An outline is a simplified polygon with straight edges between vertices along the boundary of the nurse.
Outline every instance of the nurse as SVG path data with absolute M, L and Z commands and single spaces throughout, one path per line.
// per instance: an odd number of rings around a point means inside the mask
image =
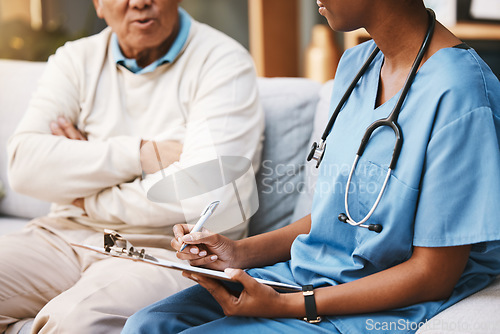
M 390 115 L 426 33 L 430 19 L 422 0 L 318 0 L 319 11 L 335 31 L 349 31 L 364 27 L 374 39 L 346 51 L 341 59 L 335 79 L 332 101 L 333 109 L 376 45 L 381 49 L 359 81 L 340 113 L 326 142 L 327 146 L 321 166 L 311 215 L 279 230 L 237 241 L 206 231 L 188 234 L 192 226 L 176 225 L 172 245 L 177 250 L 184 241 L 191 245 L 177 255 L 195 265 L 222 270 L 243 286 L 237 294 L 224 283 L 201 276 L 184 274 L 200 284 L 141 310 L 128 320 L 123 333 L 204 333 L 234 329 L 246 333 L 278 332 L 287 333 L 316 333 L 413 332 L 436 314 L 460 300 L 486 287 L 500 272 L 500 148 L 500 82 L 476 53 L 437 22 L 431 42 L 404 102 L 398 120 L 404 140 L 400 156 L 379 204 L 367 223 L 383 225 L 381 233 L 339 222 L 337 216 L 345 211 L 344 192 L 350 168 L 362 137 L 371 122 Z M 371 208 L 383 184 L 394 146 L 394 134 L 389 127 L 374 132 L 353 174 L 348 199 L 349 210 L 354 221 L 362 220 Z M 255 281 L 253 276 L 303 286 L 306 292 L 282 293 Z

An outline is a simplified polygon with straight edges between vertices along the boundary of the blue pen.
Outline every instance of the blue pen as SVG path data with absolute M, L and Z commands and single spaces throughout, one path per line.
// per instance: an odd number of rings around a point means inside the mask
M 217 207 L 220 203 L 220 201 L 214 201 L 207 206 L 201 214 L 199 219 L 193 228 L 190 232 L 191 233 L 200 231 L 203 226 L 203 225 L 209 218 L 213 213 Z M 183 244 L 180 249 L 179 252 L 181 252 L 186 248 L 188 244 L 184 243 Z

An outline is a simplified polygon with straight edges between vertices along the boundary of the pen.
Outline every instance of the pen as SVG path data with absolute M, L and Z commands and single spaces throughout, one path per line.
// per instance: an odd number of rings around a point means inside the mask
M 203 225 L 209 218 L 213 213 L 217 207 L 220 203 L 220 201 L 214 201 L 207 206 L 201 214 L 199 219 L 193 228 L 190 232 L 190 233 L 197 232 L 203 227 Z M 183 243 L 179 251 L 180 252 L 184 250 L 187 246 L 189 244 Z

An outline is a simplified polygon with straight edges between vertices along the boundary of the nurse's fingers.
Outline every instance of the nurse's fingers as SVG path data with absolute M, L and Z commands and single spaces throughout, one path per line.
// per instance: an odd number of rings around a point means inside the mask
M 231 278 L 239 282 L 243 285 L 244 289 L 248 291 L 252 291 L 262 286 L 262 284 L 258 282 L 244 271 L 240 269 L 237 269 L 227 268 L 223 271 Z
M 201 258 L 195 259 L 189 261 L 190 265 L 195 266 L 201 267 L 215 262 L 219 259 L 217 255 L 213 255 L 213 254 Z
M 191 228 L 187 225 L 189 224 L 176 224 L 175 226 L 174 224 L 173 231 L 174 237 L 177 239 L 181 238 L 186 234 L 188 234 Z
M 218 256 L 214 254 L 208 254 L 207 250 L 200 249 L 196 246 L 189 246 L 181 252 L 176 253 L 177 258 L 189 261 L 190 265 L 195 266 L 204 266 L 208 264 L 212 263 L 218 260 Z
M 229 305 L 233 305 L 238 302 L 238 298 L 232 294 L 217 280 L 213 279 L 200 275 L 195 274 L 191 274 L 192 279 L 196 281 L 208 291 L 221 306 L 226 313 L 226 309 Z

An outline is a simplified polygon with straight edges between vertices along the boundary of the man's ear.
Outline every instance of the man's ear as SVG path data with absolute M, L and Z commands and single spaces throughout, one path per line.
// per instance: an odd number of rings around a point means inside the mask
M 97 16 L 101 19 L 105 18 L 104 17 L 102 11 L 102 0 L 93 0 L 93 2 L 96 12 Z

